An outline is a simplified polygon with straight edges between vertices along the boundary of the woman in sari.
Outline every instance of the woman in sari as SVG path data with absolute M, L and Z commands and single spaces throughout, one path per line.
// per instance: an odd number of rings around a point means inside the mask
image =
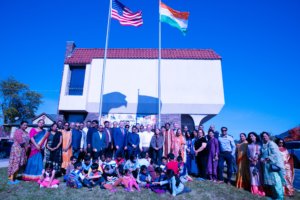
M 284 196 L 283 185 L 285 185 L 284 174 L 285 172 L 284 163 L 278 147 L 274 142 L 270 140 L 270 135 L 266 132 L 261 132 L 261 137 L 263 141 L 262 149 L 261 150 L 262 154 L 261 159 L 263 166 L 264 184 L 270 188 L 272 192 L 272 195 L 271 193 L 273 199 L 283 200 Z
M 172 146 L 173 152 L 173 153 L 176 159 L 179 156 L 181 156 L 183 159 L 185 155 L 184 154 L 185 140 L 182 134 L 182 133 L 181 129 L 177 129 L 176 134 L 175 138 L 174 136 L 173 148 Z
M 43 165 L 43 161 L 42 150 L 44 147 L 45 142 L 49 136 L 49 132 L 47 132 L 43 129 L 44 123 L 45 123 L 43 119 L 38 120 L 38 126 L 37 128 L 33 128 L 31 129 L 29 134 L 31 151 L 28 160 L 25 171 L 23 175 L 23 180 L 28 181 L 38 181 L 41 175 L 42 175 Z
M 263 189 L 263 178 L 261 164 L 260 160 L 261 154 L 261 145 L 259 137 L 255 132 L 250 132 L 248 135 L 248 140 L 249 142 L 247 156 L 249 160 L 250 164 L 248 169 L 251 171 L 247 173 L 250 173 L 251 183 L 251 193 L 257 195 L 261 196 L 265 196 L 265 193 Z
M 19 181 L 15 179 L 20 169 L 25 165 L 27 160 L 27 156 L 26 153 L 28 148 L 29 142 L 29 136 L 27 131 L 26 130 L 28 126 L 28 122 L 24 121 L 22 121 L 20 125 L 20 129 L 17 129 L 14 134 L 13 138 L 14 142 L 11 148 L 8 170 L 9 184 L 15 184 L 19 182 Z
M 248 157 L 247 156 L 248 145 L 247 138 L 245 133 L 241 133 L 240 136 L 240 141 L 236 146 L 236 160 L 237 168 L 236 183 L 236 187 L 238 188 L 242 188 L 249 191 L 250 187 L 249 167 Z
M 191 151 L 193 155 L 193 159 L 191 161 L 191 175 L 196 176 L 197 176 L 199 172 L 198 169 L 197 163 L 195 150 L 194 145 L 195 147 L 195 142 L 197 138 L 198 131 L 196 130 L 195 130 L 191 133 L 193 137 L 192 141 L 192 145 L 191 149 L 192 147 Z
M 194 159 L 195 161 L 195 154 L 193 146 L 193 140 L 194 136 L 192 132 L 192 135 L 188 130 L 185 134 L 186 144 L 186 165 L 188 173 L 189 174 L 191 174 L 192 170 L 192 163 Z
M 293 185 L 294 177 L 294 163 L 292 155 L 291 157 L 288 151 L 285 147 L 285 143 L 282 139 L 278 139 L 276 142 L 279 147 L 279 150 L 283 159 L 284 163 L 285 171 L 285 176 L 284 176 L 286 184 L 284 187 L 284 193 L 286 196 L 290 196 L 290 197 L 294 195 L 294 189 Z
M 55 170 L 55 175 L 57 176 L 61 176 L 61 172 L 62 154 L 62 150 L 61 146 L 62 142 L 62 136 L 61 132 L 57 131 L 57 124 L 55 123 L 54 122 L 51 126 L 49 131 L 50 133 L 46 143 L 46 152 L 45 150 L 46 156 L 46 163 L 51 163 L 53 167 L 53 170 Z
M 207 175 L 209 179 L 210 180 L 216 182 L 217 180 L 217 168 L 218 164 L 219 148 L 219 144 L 218 139 L 214 137 L 215 132 L 214 131 L 210 129 L 208 133 L 209 139 L 207 145 L 208 154 L 207 165 Z
M 66 122 L 64 124 L 64 129 L 62 131 L 62 164 L 61 168 L 62 166 L 64 173 L 68 166 L 71 162 L 70 159 L 72 155 L 72 149 L 71 144 L 72 140 L 72 136 L 71 132 L 69 128 L 69 124 L 70 123 Z

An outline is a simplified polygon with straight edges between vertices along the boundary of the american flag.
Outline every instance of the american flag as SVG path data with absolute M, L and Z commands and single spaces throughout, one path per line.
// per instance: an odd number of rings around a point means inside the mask
M 121 3 L 117 0 L 112 0 L 112 4 L 111 17 L 115 19 L 119 20 L 119 21 L 121 25 L 134 26 L 139 26 L 143 24 L 142 13 L 141 11 L 134 13 L 128 8 L 126 7 Z

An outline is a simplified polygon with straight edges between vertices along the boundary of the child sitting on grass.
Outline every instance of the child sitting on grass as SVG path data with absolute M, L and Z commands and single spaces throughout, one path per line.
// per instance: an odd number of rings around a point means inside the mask
M 135 155 L 130 155 L 130 159 L 126 161 L 125 165 L 124 166 L 124 170 L 126 169 L 130 170 L 135 178 L 137 178 L 138 173 L 140 165 L 139 167 L 139 164 Z
M 190 192 L 191 190 L 183 185 L 183 184 L 180 180 L 178 176 L 176 175 L 172 169 L 167 169 L 166 176 L 167 180 L 157 182 L 153 182 L 154 185 L 160 185 L 160 186 L 164 185 L 168 185 L 169 187 L 170 192 L 174 197 L 178 195 L 183 193 Z
M 137 181 L 141 187 L 149 187 L 149 186 L 151 182 L 151 177 L 148 171 L 146 166 L 144 165 L 142 165 L 140 169 L 140 171 L 138 175 Z
M 113 172 L 109 165 L 106 165 L 104 168 L 103 179 L 104 177 L 105 183 L 104 181 L 103 186 L 106 190 L 107 189 L 112 192 L 117 192 L 116 187 L 122 183 L 122 177 L 120 177 L 117 173 L 116 167 L 115 169 L 114 167 Z
M 110 174 L 116 171 L 117 165 L 115 161 L 113 160 L 112 159 L 112 155 L 111 153 L 107 153 L 105 162 L 103 162 L 102 166 L 103 172 L 104 174 L 104 169 L 105 169 L 107 165 L 109 170 L 108 173 L 109 174 Z
M 77 157 L 73 156 L 72 155 L 70 159 L 71 163 L 69 163 L 68 167 L 67 165 L 66 174 L 64 176 L 64 181 L 66 182 L 68 178 L 68 177 L 72 170 L 74 170 L 74 165 L 77 161 Z
M 186 182 L 194 180 L 188 175 L 186 164 L 183 161 L 183 160 L 182 156 L 178 156 L 177 159 L 179 171 L 179 177 L 182 183 L 186 183 Z
M 131 192 L 135 191 L 133 189 L 134 186 L 138 192 L 139 191 L 140 191 L 139 185 L 137 184 L 136 180 L 133 176 L 130 170 L 129 169 L 125 169 L 124 171 L 124 175 L 122 181 L 122 183 L 127 191 Z
M 115 161 L 118 166 L 124 165 L 126 161 L 123 157 L 121 152 L 119 152 L 116 156 L 116 157 Z
M 178 162 L 175 160 L 174 159 L 175 157 L 173 153 L 169 153 L 168 156 L 168 163 L 166 165 L 167 170 L 170 169 L 174 172 L 175 175 L 178 175 L 179 173 Z
M 101 187 L 104 182 L 104 178 L 102 177 L 102 173 L 103 172 L 99 171 L 99 167 L 98 163 L 94 162 L 91 166 L 91 168 L 88 174 L 88 177 L 87 177 L 91 184 L 91 186 L 94 186 L 99 185 Z
M 102 166 L 106 159 L 106 155 L 104 154 L 102 154 L 99 161 L 99 166 L 102 168 L 102 172 L 103 170 Z
M 82 166 L 83 172 L 85 175 L 89 173 L 88 172 L 92 164 L 91 161 L 91 157 L 87 155 L 87 156 L 84 157 L 84 162 L 83 160 Z
M 153 161 L 151 159 L 150 164 L 147 168 L 147 170 L 149 174 L 150 175 L 152 180 L 154 180 L 156 178 L 155 169 L 155 165 Z
M 42 174 L 39 181 L 38 182 L 40 186 L 40 188 L 58 188 L 59 182 L 59 180 L 55 179 L 54 180 L 55 174 L 55 170 L 53 170 L 53 164 L 51 163 L 47 163 L 45 167 L 45 169 L 43 169 Z
M 154 192 L 158 194 L 161 194 L 166 192 L 168 187 L 167 185 L 154 184 L 157 183 L 161 183 L 159 182 L 164 181 L 166 180 L 166 176 L 161 172 L 163 172 L 161 168 L 162 167 L 157 167 L 155 168 L 156 178 L 152 181 L 154 182 L 150 185 L 150 189 Z
M 162 169 L 162 173 L 165 173 L 166 171 L 166 166 L 168 162 L 168 161 L 167 157 L 163 156 L 165 157 L 162 157 L 162 159 L 160 167 Z
M 146 152 L 141 152 L 140 155 L 140 159 L 138 159 L 138 162 L 141 166 L 144 165 L 147 167 L 148 167 L 150 163 L 149 162 L 147 158 L 146 160 Z
M 87 179 L 85 174 L 83 174 L 82 169 L 82 163 L 80 162 L 76 162 L 74 165 L 74 169 L 69 175 L 66 183 L 67 185 L 67 187 L 76 188 L 82 188 L 82 186 L 88 187 L 90 189 L 88 190 L 92 190 L 92 186 L 88 179 Z
M 98 166 L 98 171 L 102 172 L 100 173 L 103 174 L 103 170 L 100 164 L 99 163 L 99 159 L 93 159 L 91 167 L 89 170 L 88 175 L 90 173 L 92 169 L 92 165 L 95 164 L 99 165 Z

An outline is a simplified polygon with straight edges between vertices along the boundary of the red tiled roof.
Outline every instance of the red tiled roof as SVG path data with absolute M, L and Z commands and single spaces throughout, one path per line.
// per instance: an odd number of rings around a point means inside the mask
M 218 60 L 222 58 L 211 49 L 161 49 L 162 59 L 188 59 L 211 60 Z M 108 49 L 107 58 L 112 59 L 158 59 L 158 49 L 131 49 Z M 91 62 L 93 58 L 104 58 L 104 49 L 94 48 L 75 48 L 71 56 L 65 59 L 65 64 L 86 64 Z

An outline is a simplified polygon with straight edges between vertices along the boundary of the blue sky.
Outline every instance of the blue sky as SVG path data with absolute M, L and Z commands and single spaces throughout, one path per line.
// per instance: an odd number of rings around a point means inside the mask
M 267 130 L 274 134 L 281 133 L 300 124 L 300 84 L 299 80 L 300 70 L 300 1 L 296 0 L 244 0 L 211 0 L 207 1 L 195 0 L 165 0 L 163 2 L 175 9 L 190 12 L 189 26 L 187 35 L 183 36 L 177 29 L 171 27 L 166 24 L 162 24 L 162 48 L 209 48 L 215 50 L 222 58 L 223 78 L 226 104 L 220 114 L 205 124 L 206 129 L 212 122 L 218 129 L 223 125 L 228 127 L 230 133 L 236 137 L 240 132 L 259 131 Z M 0 81 L 12 75 L 20 81 L 29 85 L 31 89 L 41 92 L 44 96 L 44 104 L 40 107 L 39 112 L 56 113 L 62 74 L 66 41 L 74 40 L 78 47 L 87 48 L 95 47 L 104 48 L 105 40 L 108 5 L 109 0 L 91 0 L 87 1 L 69 0 L 38 1 L 34 0 L 11 0 L 0 2 Z M 120 0 L 128 7 L 134 11 L 143 10 L 144 25 L 138 28 L 121 26 L 116 20 L 112 20 L 109 47 L 115 48 L 130 47 L 137 48 L 141 47 L 158 48 L 158 0 Z

